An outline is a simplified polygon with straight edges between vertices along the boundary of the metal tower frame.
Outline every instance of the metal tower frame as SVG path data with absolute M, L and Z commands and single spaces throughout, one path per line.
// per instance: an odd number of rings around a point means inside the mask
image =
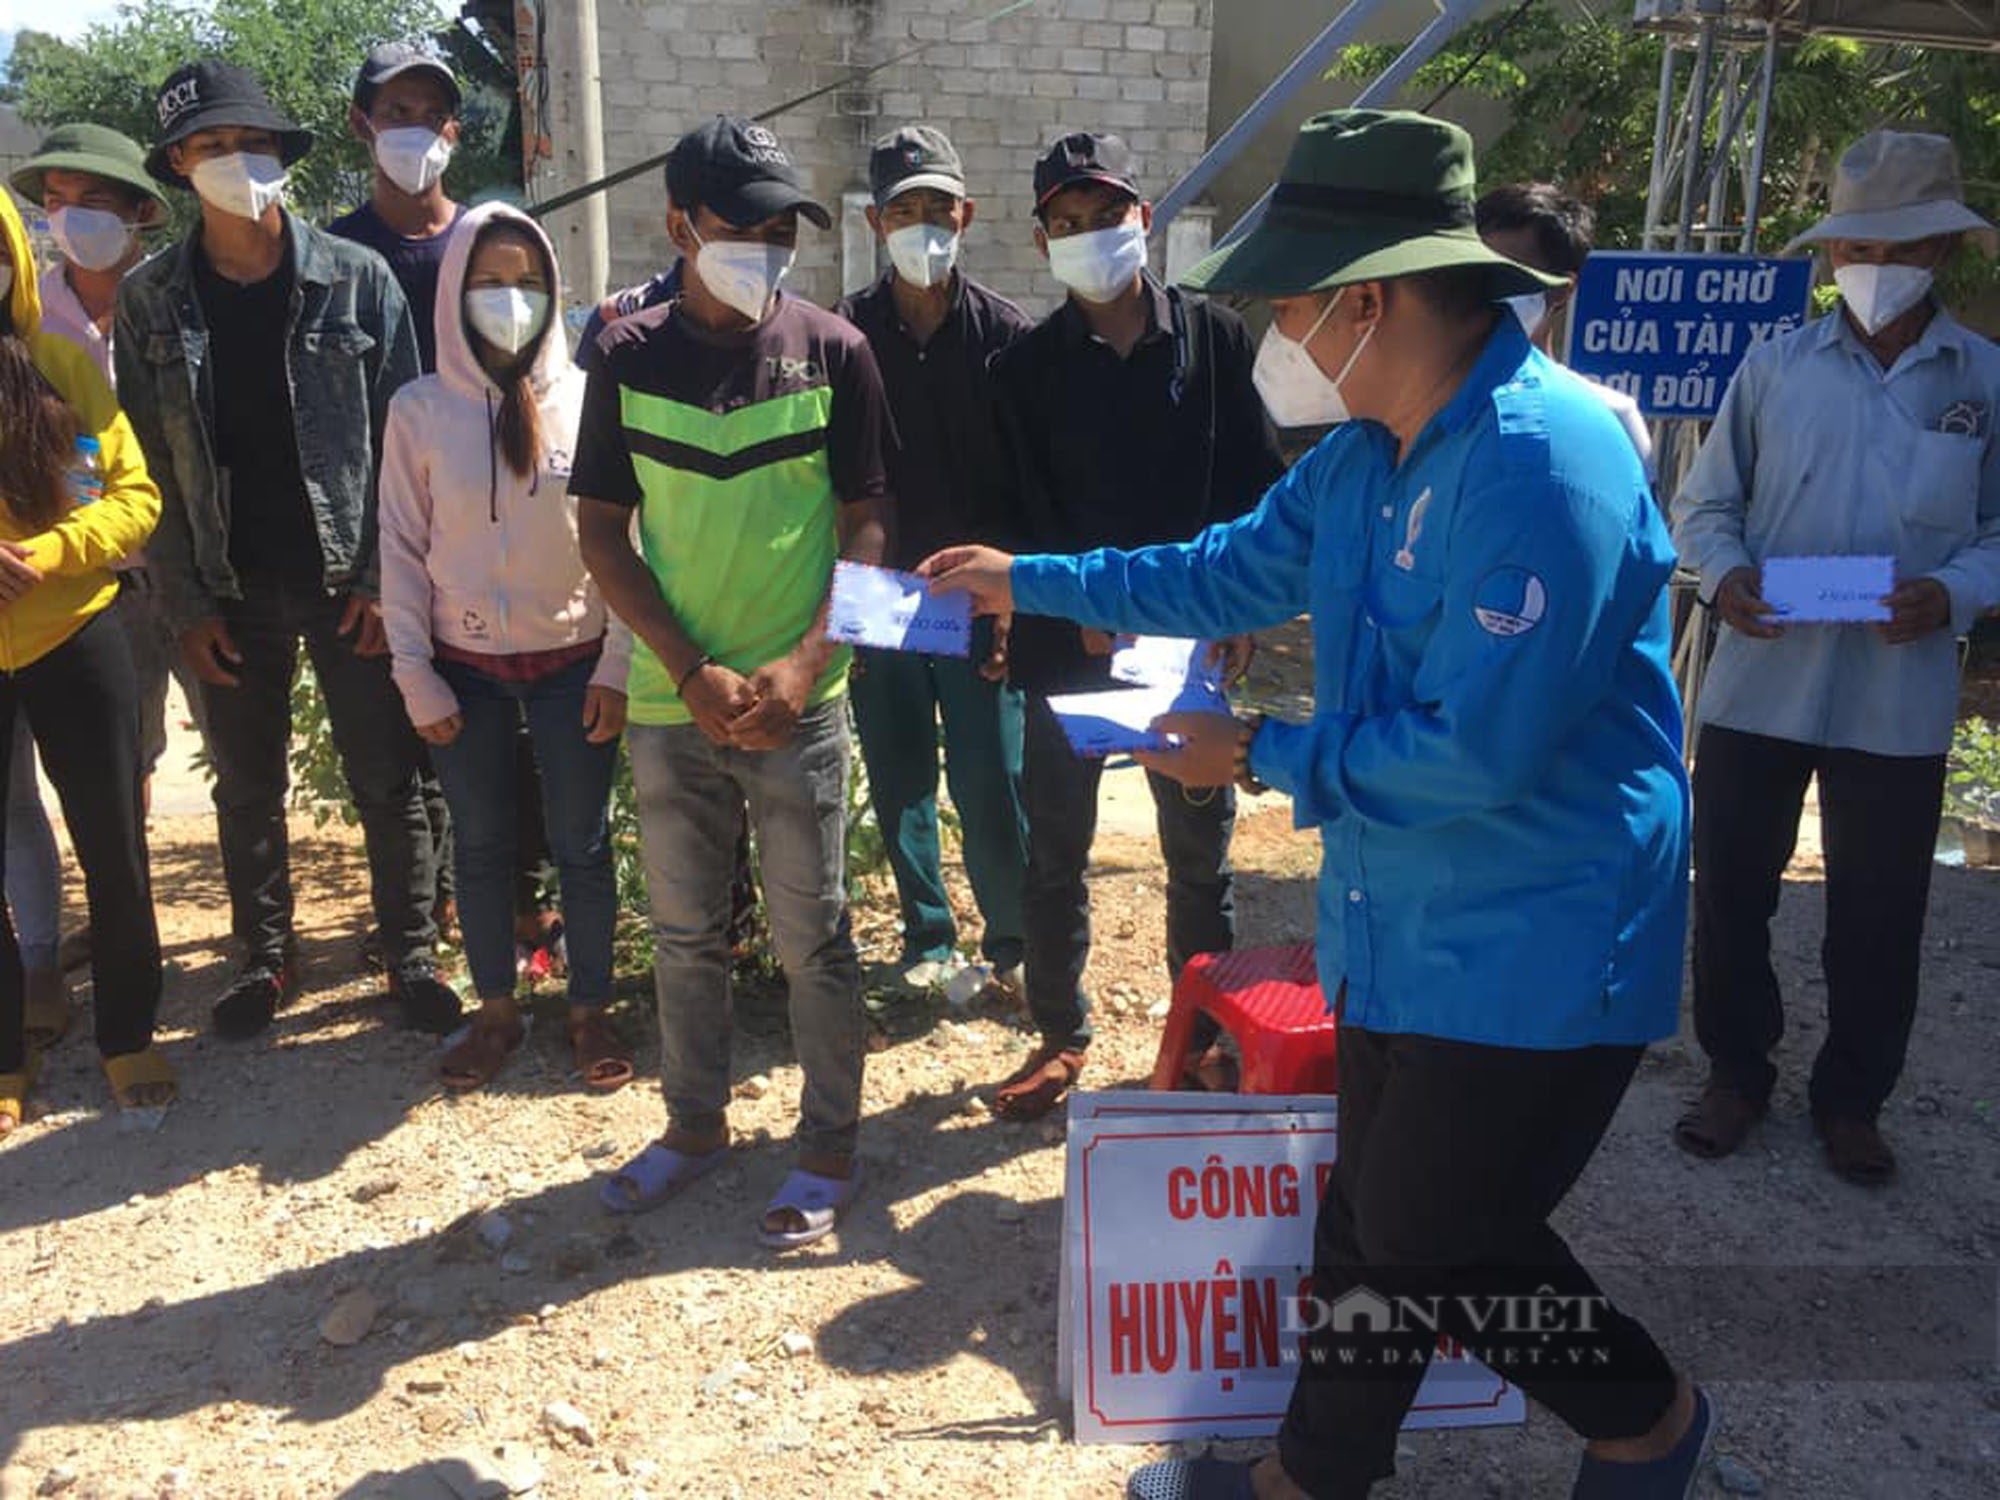
M 1738 0 L 1638 0 L 1634 26 L 1664 35 L 1649 189 L 1642 240 L 1642 249 L 1753 253 L 1757 245 L 1770 105 L 1776 75 L 1781 24 L 1774 4 L 1762 15 L 1748 13 Z
M 1649 186 L 1640 248 L 1678 252 L 1751 254 L 1757 250 L 1769 114 L 1778 60 L 1780 0 L 1755 8 L 1739 0 L 1637 0 L 1633 26 L 1664 35 Z M 1673 588 L 1675 621 L 1671 669 L 1682 696 L 1686 731 L 1685 754 L 1692 755 L 1695 712 L 1715 631 L 1709 610 L 1699 603 L 1696 579 L 1678 573 Z M 1669 418 L 1653 423 L 1659 495 L 1670 498 L 1697 453 L 1705 423 Z
M 1201 194 L 1304 84 L 1318 81 L 1335 56 L 1385 4 L 1388 0 L 1351 0 L 1274 81 L 1214 143 L 1203 156 L 1154 206 L 1154 236 L 1164 237 L 1166 226 Z M 1494 0 L 1430 0 L 1438 12 L 1380 75 L 1370 82 L 1354 100 L 1353 107 L 1369 107 L 1389 101 L 1426 62 Z M 1244 236 L 1261 218 L 1271 197 L 1268 190 L 1221 239 L 1226 244 Z

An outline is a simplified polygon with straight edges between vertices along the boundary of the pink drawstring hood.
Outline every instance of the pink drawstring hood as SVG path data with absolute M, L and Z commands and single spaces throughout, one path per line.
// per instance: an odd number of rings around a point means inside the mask
M 457 711 L 456 697 L 433 666 L 434 643 L 492 656 L 549 651 L 605 636 L 605 649 L 592 682 L 624 692 L 632 642 L 629 632 L 608 613 L 582 562 L 577 539 L 576 502 L 566 492 L 585 379 L 571 361 L 563 330 L 560 275 L 549 239 L 532 219 L 508 205 L 493 202 L 468 211 L 451 230 L 440 272 L 435 317 L 437 371 L 405 386 L 392 400 L 385 434 L 380 496 L 382 599 L 395 676 L 414 725 L 434 723 Z M 541 334 L 530 373 L 540 420 L 540 451 L 529 475 L 517 475 L 498 449 L 497 418 L 505 393 L 481 365 L 464 320 L 463 295 L 473 249 L 482 228 L 499 221 L 520 228 L 545 248 L 553 274 L 548 322 Z

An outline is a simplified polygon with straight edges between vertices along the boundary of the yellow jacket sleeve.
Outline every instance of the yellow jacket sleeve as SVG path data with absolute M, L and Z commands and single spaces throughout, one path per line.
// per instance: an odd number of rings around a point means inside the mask
M 103 496 L 98 502 L 69 510 L 57 524 L 22 541 L 30 563 L 47 576 L 74 575 L 108 567 L 143 545 L 160 517 L 160 492 L 147 473 L 143 453 L 110 388 L 89 357 L 63 339 L 38 334 L 32 352 L 36 364 L 77 413 L 81 429 L 95 436 L 100 445 Z

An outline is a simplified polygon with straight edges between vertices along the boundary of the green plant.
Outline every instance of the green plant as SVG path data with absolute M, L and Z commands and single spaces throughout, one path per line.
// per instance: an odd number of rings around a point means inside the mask
M 873 807 L 864 760 L 860 752 L 858 736 L 850 736 L 850 767 L 847 788 L 846 847 L 846 872 L 851 893 L 869 879 L 888 872 L 887 843 Z
M 291 691 L 293 735 L 290 746 L 291 796 L 294 805 L 310 811 L 318 828 L 337 820 L 347 826 L 356 826 L 360 819 L 344 774 L 323 698 L 309 662 L 301 661 Z
M 1961 721 L 1956 727 L 1948 762 L 1945 798 L 1948 813 L 1985 824 L 2000 824 L 2000 726 L 1984 718 L 1973 717 Z

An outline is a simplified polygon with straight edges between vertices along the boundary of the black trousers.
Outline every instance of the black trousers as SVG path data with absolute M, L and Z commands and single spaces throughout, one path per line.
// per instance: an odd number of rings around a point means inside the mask
M 1029 831 L 1029 859 L 1023 898 L 1026 999 L 1045 1042 L 1081 1048 L 1089 1043 L 1088 1000 L 1082 986 L 1091 940 L 1087 870 L 1095 832 L 1103 761 L 1074 754 L 1045 696 L 1030 693 L 1025 709 L 1023 796 Z M 1233 787 L 1190 792 L 1171 779 L 1148 772 L 1161 850 L 1167 873 L 1166 924 L 1169 969 L 1173 975 L 1195 954 L 1231 949 L 1234 938 L 1233 872 L 1228 857 L 1237 806 Z
M 332 737 L 363 828 L 375 915 L 389 969 L 429 956 L 436 942 L 434 846 L 419 787 L 421 749 L 389 673 L 388 657 L 361 658 L 338 629 L 344 602 L 337 596 L 271 582 L 245 580 L 243 599 L 223 602 L 224 619 L 243 661 L 230 667 L 241 680 L 236 687 L 202 683 L 207 745 L 216 774 L 214 797 L 234 934 L 252 963 L 276 963 L 292 941 L 293 909 L 286 816 L 292 722 L 291 691 L 301 642 L 311 662 L 329 715 Z
M 91 928 L 96 1041 L 101 1055 L 111 1057 L 141 1051 L 151 1043 L 162 986 L 161 958 L 143 826 L 139 693 L 130 647 L 121 621 L 107 608 L 54 649 L 16 672 L 0 674 L 0 784 L 4 784 L 17 712 L 26 711 L 42 764 L 53 783 L 84 878 Z M 12 920 L 0 920 L 0 1073 L 20 1071 L 24 1060 L 24 979 Z M 0 799 L 0 843 L 5 841 L 5 799 Z
M 1313 1285 L 1319 1304 L 1280 1439 L 1280 1456 L 1289 1475 L 1318 1500 L 1356 1500 L 1393 1471 L 1397 1434 L 1441 1331 L 1457 1340 L 1587 1439 L 1628 1438 L 1651 1430 L 1676 1395 L 1676 1374 L 1644 1328 L 1612 1305 L 1547 1221 L 1593 1155 L 1639 1063 L 1638 1046 L 1534 1052 L 1341 1027 L 1339 1150 L 1315 1223 Z M 1354 1315 L 1358 1292 L 1387 1300 L 1394 1314 Z M 1434 1327 L 1405 1311 L 1413 1308 L 1435 1317 Z
M 1945 756 L 1895 757 L 1825 748 L 1709 726 L 1700 732 L 1694 775 L 1694 1006 L 1697 1037 L 1717 1076 L 1757 1100 L 1768 1098 L 1777 1077 L 1770 1056 L 1785 1030 L 1782 998 L 1770 958 L 1770 926 L 1794 846 L 1807 782 L 1818 776 L 1825 868 L 1825 931 L 1821 954 L 1828 995 L 1828 1030 L 1809 1079 L 1810 1106 L 1816 1118 L 1874 1121 L 1901 1074 L 1916 1008 L 1923 932 L 1944 784 Z

